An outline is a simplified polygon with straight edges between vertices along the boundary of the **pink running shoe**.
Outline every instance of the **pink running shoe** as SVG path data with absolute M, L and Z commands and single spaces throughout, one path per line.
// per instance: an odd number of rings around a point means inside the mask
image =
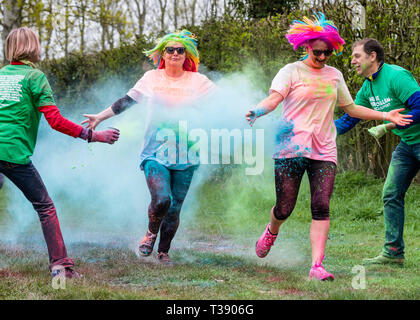
M 312 267 L 309 273 L 309 279 L 314 279 L 322 281 L 333 281 L 334 279 L 334 275 L 330 273 L 327 272 L 322 265 L 320 261 L 319 263 L 315 263 Z
M 264 232 L 257 242 L 256 245 L 256 253 L 258 257 L 263 258 L 268 254 L 275 241 L 277 237 L 277 234 L 273 235 L 269 232 L 269 228 L 270 224 L 268 224 Z
M 155 241 L 156 241 L 157 234 L 154 234 L 152 233 L 148 230 L 146 234 L 142 240 L 141 241 L 139 247 L 139 254 L 143 256 L 148 256 L 152 253 Z

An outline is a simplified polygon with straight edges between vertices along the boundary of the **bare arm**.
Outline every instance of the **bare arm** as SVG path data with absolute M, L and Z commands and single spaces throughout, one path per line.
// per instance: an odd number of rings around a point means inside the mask
M 250 125 L 251 126 L 252 126 L 256 119 L 259 117 L 269 113 L 276 109 L 279 104 L 284 100 L 284 97 L 279 93 L 275 91 L 273 91 L 270 95 L 259 103 L 258 104 L 256 108 L 249 111 L 245 116 Z
M 103 121 L 115 115 L 115 114 L 110 106 L 101 112 L 97 114 L 84 114 L 84 118 L 85 117 L 89 118 L 85 120 L 81 123 L 83 124 L 87 124 L 86 127 L 88 128 L 95 129 L 98 124 Z
M 136 103 L 136 101 L 127 95 L 119 99 L 110 106 L 101 112 L 95 115 L 91 114 L 84 114 L 84 116 L 88 118 L 81 123 L 83 124 L 87 123 L 87 128 L 95 129 L 98 124 L 103 121 L 113 116 L 122 112 L 128 108 L 132 105 Z

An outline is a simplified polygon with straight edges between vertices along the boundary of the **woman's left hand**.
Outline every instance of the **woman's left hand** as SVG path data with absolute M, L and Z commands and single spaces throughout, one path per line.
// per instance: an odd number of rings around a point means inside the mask
M 87 119 L 81 122 L 82 126 L 84 124 L 86 124 L 86 128 L 90 128 L 94 130 L 96 127 L 101 121 L 99 120 L 99 116 L 94 114 L 84 114 L 83 116 L 87 118 Z
M 410 119 L 412 116 L 413 115 L 403 114 L 399 113 L 405 110 L 404 108 L 399 108 L 401 109 L 396 109 L 389 112 L 388 111 L 388 115 L 385 120 L 391 121 L 392 122 L 398 125 L 403 126 L 404 126 L 411 123 L 414 120 Z

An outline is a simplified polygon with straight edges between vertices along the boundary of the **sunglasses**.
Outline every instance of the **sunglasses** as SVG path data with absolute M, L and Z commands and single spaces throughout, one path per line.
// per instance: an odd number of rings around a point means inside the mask
M 326 56 L 331 56 L 333 52 L 333 50 L 312 50 L 313 54 L 318 57 L 322 55 L 323 53 Z
M 185 47 L 165 47 L 165 51 L 169 54 L 173 54 L 176 50 L 178 54 L 184 54 L 186 49 Z

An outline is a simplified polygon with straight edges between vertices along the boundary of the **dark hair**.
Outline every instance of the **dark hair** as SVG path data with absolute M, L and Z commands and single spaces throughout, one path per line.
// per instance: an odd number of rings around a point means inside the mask
M 357 46 L 363 45 L 363 49 L 366 54 L 371 54 L 372 52 L 376 52 L 376 58 L 377 62 L 383 62 L 384 60 L 384 50 L 382 46 L 376 39 L 370 38 L 367 38 L 357 41 L 353 44 L 352 49 L 353 49 Z

